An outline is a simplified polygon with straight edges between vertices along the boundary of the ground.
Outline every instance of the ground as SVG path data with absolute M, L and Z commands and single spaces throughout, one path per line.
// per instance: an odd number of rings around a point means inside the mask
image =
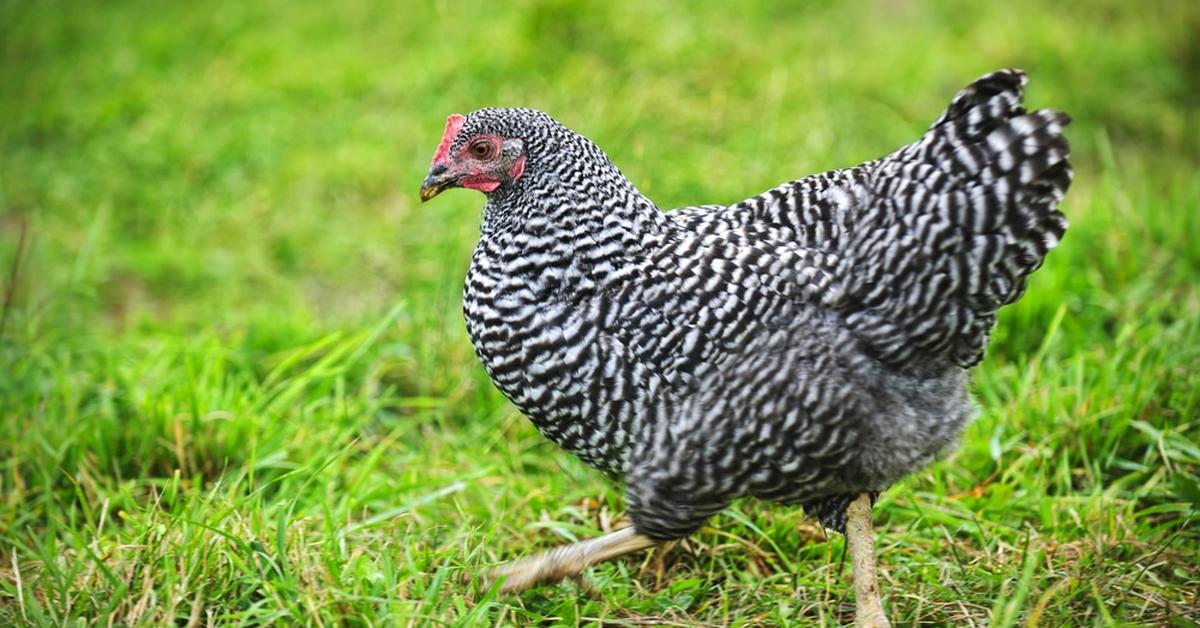
M 460 316 L 460 286 L 479 225 L 481 196 L 457 190 L 421 206 L 416 193 L 448 114 L 487 105 L 540 107 L 597 141 L 638 185 L 664 207 L 736 200 L 802 174 L 871 159 L 917 137 L 961 86 L 996 67 L 1019 66 L 1030 72 L 1029 103 L 1071 112 L 1076 181 L 1062 207 L 1073 225 L 1019 304 L 1004 311 L 973 385 L 979 411 L 956 453 L 887 491 L 875 509 L 884 598 L 896 625 L 1194 625 L 1200 615 L 1200 177 L 1200 5 L 1190 2 L 931 3 L 888 0 L 786 7 L 760 2 L 668 8 L 646 2 L 294 2 L 0 2 L 0 588 L 0 624 L 316 623 L 515 624 L 837 625 L 850 620 L 853 604 L 842 537 L 824 534 L 795 509 L 741 501 L 685 543 L 590 571 L 585 581 L 501 597 L 476 580 L 487 567 L 533 550 L 600 533 L 622 514 L 621 490 L 549 444 L 493 389 L 472 354 Z

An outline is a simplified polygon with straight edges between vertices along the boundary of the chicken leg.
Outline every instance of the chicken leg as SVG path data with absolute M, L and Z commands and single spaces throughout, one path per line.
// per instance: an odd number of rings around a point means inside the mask
M 589 566 L 657 545 L 655 541 L 639 533 L 631 526 L 602 536 L 549 550 L 497 567 L 489 573 L 490 580 L 502 579 L 501 593 L 512 593 L 578 576 Z M 870 495 L 862 494 L 848 505 L 846 516 L 846 540 L 852 558 L 856 598 L 856 625 L 862 628 L 889 628 L 890 624 L 884 613 L 876 574 L 873 545 Z
M 582 541 L 543 552 L 498 567 L 489 574 L 492 581 L 502 578 L 501 593 L 518 592 L 539 585 L 579 576 L 589 566 L 654 546 L 656 542 L 643 535 L 637 533 L 633 527 L 627 527 L 594 539 Z
M 845 530 L 846 542 L 851 555 L 856 597 L 856 625 L 860 628 L 886 628 L 890 626 L 883 609 L 877 577 L 873 546 L 873 537 L 871 515 L 871 500 L 869 495 L 864 493 L 852 501 L 847 508 Z

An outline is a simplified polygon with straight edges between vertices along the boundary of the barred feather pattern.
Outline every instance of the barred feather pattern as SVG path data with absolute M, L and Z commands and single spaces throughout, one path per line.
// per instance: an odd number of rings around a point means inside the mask
M 664 213 L 637 190 L 593 143 L 536 110 L 484 109 L 469 114 L 450 152 L 481 132 L 521 139 L 528 160 L 522 177 L 491 192 L 464 289 L 464 317 L 478 356 L 498 388 L 552 441 L 614 478 L 624 478 L 631 517 L 639 532 L 660 540 L 685 536 L 741 495 L 802 505 L 829 527 L 841 530 L 848 496 L 879 492 L 951 447 L 969 416 L 968 369 L 980 360 L 998 308 L 1019 298 L 1027 278 L 1066 231 L 1058 205 L 1070 181 L 1064 114 L 1048 110 L 1026 113 L 1021 106 L 1025 75 L 1004 69 L 983 77 L 962 91 L 920 140 L 874 162 L 793 181 L 735 205 L 705 205 Z

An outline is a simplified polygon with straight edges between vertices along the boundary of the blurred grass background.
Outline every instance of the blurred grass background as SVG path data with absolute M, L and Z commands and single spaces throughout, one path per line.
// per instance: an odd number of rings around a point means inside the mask
M 981 411 L 957 454 L 889 491 L 876 511 L 885 598 L 896 624 L 1194 625 L 1200 612 L 1199 487 L 1200 459 L 1200 5 L 1193 2 L 851 2 L 668 6 L 645 2 L 218 2 L 0 2 L 0 484 L 0 623 L 495 623 L 840 624 L 854 608 L 840 537 L 826 538 L 795 510 L 742 502 L 678 547 L 592 570 L 587 581 L 501 598 L 469 579 L 498 560 L 597 532 L 621 511 L 620 491 L 544 441 L 491 387 L 471 352 L 459 314 L 461 283 L 478 228 L 482 198 L 458 191 L 422 207 L 415 196 L 447 114 L 491 105 L 540 107 L 596 141 L 662 207 L 735 201 L 804 174 L 874 158 L 918 137 L 960 87 L 995 67 L 1022 67 L 1031 74 L 1028 104 L 1071 112 L 1076 181 L 1063 206 L 1073 226 L 1019 304 L 1005 311 L 975 385 Z

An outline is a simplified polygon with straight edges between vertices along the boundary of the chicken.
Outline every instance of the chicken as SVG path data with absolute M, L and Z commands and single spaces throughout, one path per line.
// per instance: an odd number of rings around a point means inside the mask
M 854 563 L 861 625 L 887 625 L 874 578 L 870 511 L 875 495 L 950 449 L 969 418 L 968 370 L 981 361 L 998 308 L 1020 298 L 1027 279 L 1067 230 L 1057 206 L 1071 182 L 1065 113 L 1023 110 L 1024 73 L 1001 69 L 966 86 L 920 140 L 873 162 L 792 181 L 734 205 L 707 205 L 663 212 L 626 178 L 596 145 L 538 110 L 489 108 L 449 118 L 420 195 L 424 202 L 449 187 L 471 188 L 487 194 L 480 237 L 466 279 L 463 313 L 476 353 L 497 387 L 554 443 L 624 484 L 632 528 L 511 564 L 498 572 L 509 591 L 577 574 L 592 563 L 689 535 L 736 498 L 747 496 L 801 506 L 827 527 L 846 532 Z

